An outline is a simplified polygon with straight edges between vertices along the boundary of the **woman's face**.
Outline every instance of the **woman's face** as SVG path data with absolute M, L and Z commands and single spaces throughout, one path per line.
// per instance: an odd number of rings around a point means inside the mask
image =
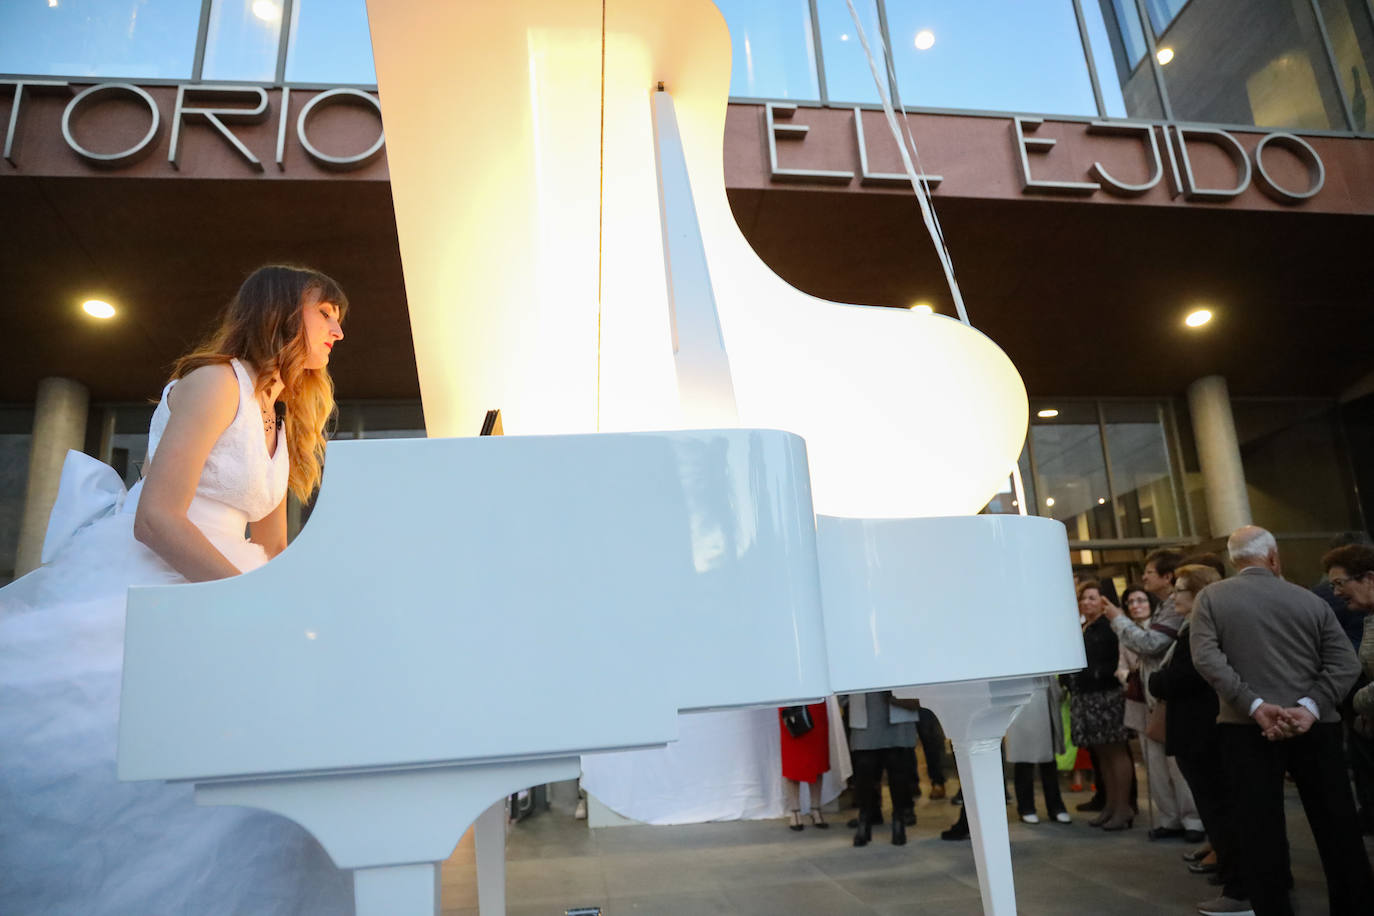
M 1090 621 L 1096 619 L 1102 613 L 1102 604 L 1100 592 L 1096 589 L 1090 588 L 1084 590 L 1079 597 L 1078 604 L 1080 614 Z
M 305 296 L 302 308 L 302 333 L 307 349 L 305 368 L 316 370 L 326 368 L 334 344 L 343 339 L 339 308 L 332 303 L 320 300 L 318 291 L 308 291 Z
M 1138 623 L 1148 619 L 1152 613 L 1147 595 L 1142 591 L 1134 591 L 1128 596 L 1125 609 L 1132 620 Z
M 1194 606 L 1194 594 L 1192 590 L 1186 586 L 1190 584 L 1186 581 L 1176 586 L 1173 591 L 1173 595 L 1175 600 L 1175 610 L 1181 615 L 1186 616 L 1190 614 Z

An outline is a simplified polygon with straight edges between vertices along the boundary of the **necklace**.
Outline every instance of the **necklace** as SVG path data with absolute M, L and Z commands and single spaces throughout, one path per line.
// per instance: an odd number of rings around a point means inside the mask
M 275 409 L 270 410 L 259 401 L 260 412 L 263 420 L 265 433 L 274 433 L 278 427 L 279 421 Z

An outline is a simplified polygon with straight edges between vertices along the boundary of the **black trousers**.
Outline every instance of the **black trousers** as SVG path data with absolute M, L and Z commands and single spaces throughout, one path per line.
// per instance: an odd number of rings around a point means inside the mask
M 945 736 L 936 714 L 928 708 L 922 707 L 917 725 L 917 735 L 926 760 L 928 776 L 932 786 L 945 783 L 944 766 Z
M 1327 884 L 1331 916 L 1367 914 L 1374 898 L 1374 877 L 1359 828 L 1345 766 L 1340 724 L 1316 723 L 1307 734 L 1273 743 L 1265 739 L 1256 725 L 1218 725 L 1218 735 L 1229 786 L 1240 874 L 1256 916 L 1292 916 L 1287 884 L 1287 854 L 1284 797 L 1284 771 L 1293 776 L 1320 855 Z
M 1017 762 L 1013 765 L 1016 802 L 1019 816 L 1035 813 L 1034 790 L 1035 773 L 1038 769 L 1047 812 L 1051 817 L 1066 810 L 1062 798 L 1059 785 L 1057 764 L 1054 760 L 1040 763 Z
M 891 747 L 879 749 L 851 751 L 856 801 L 859 811 L 868 815 L 871 820 L 875 820 L 881 811 L 881 785 L 882 773 L 886 769 L 893 811 L 899 812 L 912 808 L 913 802 L 910 761 L 914 759 L 912 747 Z
M 1214 730 L 1211 740 L 1198 750 L 1175 754 L 1176 761 L 1192 794 L 1199 815 L 1218 859 L 1218 874 L 1223 882 L 1223 894 L 1231 899 L 1246 900 L 1249 896 L 1240 876 L 1238 859 L 1235 849 L 1236 841 L 1234 819 L 1231 811 L 1227 777 L 1216 735 Z M 1285 843 L 1285 874 L 1287 874 L 1286 847 Z

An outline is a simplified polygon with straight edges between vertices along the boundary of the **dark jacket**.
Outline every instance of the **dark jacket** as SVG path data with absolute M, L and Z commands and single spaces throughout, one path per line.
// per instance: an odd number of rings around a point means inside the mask
M 1215 749 L 1211 744 L 1214 738 L 1219 705 L 1216 693 L 1197 671 L 1193 663 L 1189 637 L 1190 624 L 1185 621 L 1171 655 L 1164 666 L 1150 677 L 1148 686 L 1153 695 L 1167 703 L 1165 751 L 1168 755 L 1214 753 Z
M 1119 654 L 1118 639 L 1106 617 L 1102 616 L 1083 630 L 1084 643 L 1087 666 L 1072 676 L 1071 689 L 1079 693 L 1122 688 L 1115 675 Z

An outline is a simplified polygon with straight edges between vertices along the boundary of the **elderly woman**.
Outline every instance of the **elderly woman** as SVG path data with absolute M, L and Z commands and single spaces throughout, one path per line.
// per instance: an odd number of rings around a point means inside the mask
M 1102 771 L 1100 775 L 1106 785 L 1106 804 L 1101 814 L 1089 823 L 1110 831 L 1123 830 L 1132 826 L 1133 818 L 1129 797 L 1132 764 L 1127 744 L 1129 734 L 1124 724 L 1124 690 L 1115 675 L 1119 657 L 1119 644 L 1110 624 L 1104 616 L 1105 604 L 1098 581 L 1089 579 L 1079 583 L 1077 589 L 1079 611 L 1083 622 L 1083 634 L 1087 666 L 1072 676 L 1070 702 L 1070 728 L 1074 743 L 1095 750 Z
M 1226 781 L 1216 724 L 1219 702 L 1215 692 L 1194 667 L 1190 646 L 1191 618 L 1197 593 L 1222 578 L 1213 568 L 1202 565 L 1186 565 L 1176 569 L 1173 593 L 1176 610 L 1183 618 L 1177 641 L 1166 656 L 1160 670 L 1151 675 L 1148 686 L 1152 694 L 1166 705 L 1165 752 L 1174 758 L 1189 787 L 1211 844 L 1217 855 L 1217 871 L 1223 883 L 1223 896 L 1234 901 L 1243 901 L 1249 898 L 1238 877 L 1230 830 Z

